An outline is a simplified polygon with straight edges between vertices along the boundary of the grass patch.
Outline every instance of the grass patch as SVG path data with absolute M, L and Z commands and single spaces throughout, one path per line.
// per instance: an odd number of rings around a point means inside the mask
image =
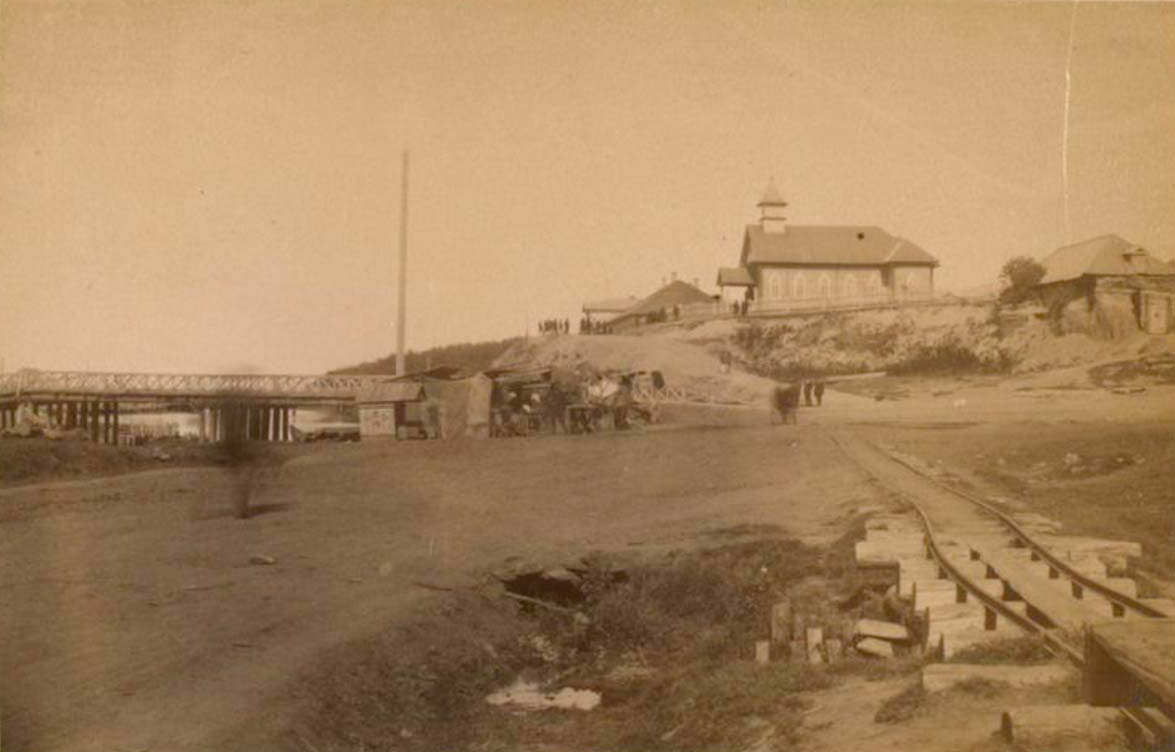
M 463 749 L 476 742 L 486 749 L 514 749 L 525 745 L 629 750 L 724 750 L 758 744 L 763 749 L 783 749 L 794 742 L 805 704 L 798 693 L 829 687 L 839 676 L 807 663 L 759 665 L 750 660 L 754 641 L 766 636 L 769 608 L 797 583 L 821 572 L 826 552 L 793 540 L 767 537 L 674 556 L 661 564 L 629 567 L 622 581 L 602 556 L 587 560 L 580 617 L 541 608 L 525 614 L 506 602 L 464 593 L 410 629 L 357 644 L 317 675 L 304 679 L 313 710 L 300 734 L 320 750 Z M 485 704 L 484 697 L 521 675 L 554 691 L 566 687 L 599 691 L 604 702 L 592 712 L 554 710 L 520 714 Z
M 955 683 L 952 689 L 962 693 L 988 699 L 994 698 L 1011 686 L 1006 682 L 998 681 L 982 677 L 972 676 Z
M 1048 651 L 1043 640 L 1039 636 L 1025 635 L 1015 637 L 1001 638 L 971 645 L 955 652 L 947 662 L 962 664 L 1016 664 L 1025 665 L 1049 663 L 1056 658 Z
M 898 723 L 908 720 L 913 717 L 922 706 L 927 694 L 920 683 L 910 686 L 893 696 L 885 700 L 874 716 L 874 721 L 878 723 Z
M 869 681 L 880 681 L 907 676 L 919 672 L 925 664 L 925 660 L 921 655 L 910 654 L 886 660 L 864 657 L 848 651 L 842 661 L 828 669 L 830 674 L 837 676 L 860 676 Z

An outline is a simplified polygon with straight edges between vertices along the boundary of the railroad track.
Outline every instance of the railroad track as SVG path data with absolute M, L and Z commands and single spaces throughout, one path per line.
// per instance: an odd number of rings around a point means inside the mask
M 846 440 L 830 432 L 829 437 L 839 450 L 869 477 L 898 496 L 915 511 L 923 536 L 918 553 L 905 548 L 905 556 L 922 560 L 902 562 L 901 572 L 935 571 L 937 581 L 953 583 L 955 604 L 966 604 L 969 599 L 983 606 L 984 631 L 994 631 L 1001 622 L 1041 637 L 1050 651 L 1082 668 L 1085 662 L 1084 651 L 1077 641 L 1086 624 L 1111 619 L 1147 619 L 1171 616 L 1169 609 L 1131 594 L 1126 578 L 1109 578 L 1090 569 L 1088 562 L 1073 562 L 1053 551 L 1016 520 L 984 500 L 945 483 L 902 458 L 859 439 Z M 1121 711 L 1142 738 L 1157 744 L 1171 745 L 1174 722 L 1171 708 L 1122 707 Z M 947 632 L 940 630 L 938 644 L 926 646 L 945 658 Z M 929 605 L 925 610 L 926 638 L 932 634 L 932 613 Z M 910 585 L 910 596 L 918 609 L 918 581 Z M 915 484 L 920 488 L 916 499 L 909 489 Z

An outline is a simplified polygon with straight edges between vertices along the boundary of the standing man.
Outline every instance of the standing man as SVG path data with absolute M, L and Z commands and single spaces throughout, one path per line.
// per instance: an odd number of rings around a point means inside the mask
M 805 406 L 812 406 L 813 381 L 805 381 L 803 384 L 803 393 Z
M 822 405 L 822 399 L 825 389 L 825 385 L 823 381 L 818 381 L 815 386 L 815 394 L 818 406 Z

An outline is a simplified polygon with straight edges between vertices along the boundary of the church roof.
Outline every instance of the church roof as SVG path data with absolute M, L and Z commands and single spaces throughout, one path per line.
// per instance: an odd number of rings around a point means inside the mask
M 893 236 L 876 226 L 816 226 L 788 225 L 785 231 L 767 232 L 758 224 L 746 227 L 741 263 L 745 265 L 754 264 L 820 264 L 870 266 L 901 264 L 938 266 L 938 259 L 908 240 Z
M 1084 275 L 1173 275 L 1175 271 L 1171 266 L 1153 257 L 1144 249 L 1114 234 L 1108 234 L 1059 248 L 1043 259 L 1042 264 L 1047 271 L 1039 284 L 1045 284 L 1078 278 Z
M 749 286 L 753 287 L 755 283 L 749 271 L 746 267 L 741 266 L 737 267 L 721 267 L 718 271 L 717 284 L 720 286 Z

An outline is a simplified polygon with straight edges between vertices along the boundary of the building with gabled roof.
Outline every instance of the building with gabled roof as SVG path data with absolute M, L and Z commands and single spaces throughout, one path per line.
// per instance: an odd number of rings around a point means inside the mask
M 612 320 L 613 325 L 622 328 L 655 320 L 663 314 L 668 321 L 676 310 L 678 316 L 695 313 L 701 306 L 707 314 L 717 311 L 716 298 L 690 283 L 675 279 L 640 301 Z
M 589 320 L 607 322 L 629 310 L 640 301 L 634 296 L 630 296 L 595 300 L 586 302 L 582 305 L 582 310 Z
M 750 301 L 749 312 L 765 313 L 864 306 L 927 299 L 933 296 L 936 258 L 909 240 L 891 235 L 880 227 L 849 225 L 790 225 L 783 214 L 786 204 L 772 180 L 758 206 L 762 214 L 759 223 L 746 226 L 738 266 L 719 269 L 717 283 L 724 291 L 741 288 L 743 297 Z
M 1157 259 L 1145 249 L 1114 234 L 1107 234 L 1058 248 L 1041 260 L 1046 272 L 1035 288 L 1036 297 L 1059 319 L 1064 309 L 1081 300 L 1087 313 L 1097 312 L 1105 319 L 1110 311 L 1118 311 L 1117 320 L 1127 322 L 1132 318 L 1137 327 L 1151 333 L 1164 333 L 1175 329 L 1175 270 L 1170 263 Z M 1117 329 L 1134 328 L 1129 323 L 1121 323 Z
M 1086 276 L 1169 276 L 1173 274 L 1171 265 L 1153 257 L 1144 249 L 1114 234 L 1107 234 L 1098 237 L 1061 247 L 1044 258 L 1041 263 L 1047 271 L 1039 284 L 1044 285 L 1076 279 Z

